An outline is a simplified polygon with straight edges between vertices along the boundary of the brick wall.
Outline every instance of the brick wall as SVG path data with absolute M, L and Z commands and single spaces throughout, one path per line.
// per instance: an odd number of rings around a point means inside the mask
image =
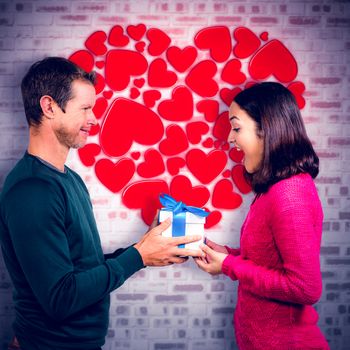
M 333 350 L 349 349 L 350 335 L 350 200 L 349 192 L 350 165 L 350 76 L 349 72 L 350 54 L 350 5 L 349 1 L 311 0 L 290 1 L 220 0 L 164 1 L 160 0 L 126 1 L 4 1 L 0 2 L 0 187 L 9 170 L 22 155 L 27 143 L 27 131 L 18 84 L 29 64 L 47 55 L 69 56 L 72 52 L 82 47 L 86 38 L 97 29 L 108 31 L 115 24 L 125 25 L 141 23 L 164 30 L 181 45 L 191 41 L 194 33 L 208 25 L 246 26 L 258 33 L 268 30 L 270 38 L 278 38 L 291 50 L 299 65 L 299 77 L 305 84 L 307 105 L 302 111 L 307 129 L 321 160 L 321 170 L 317 183 L 325 214 L 321 256 L 324 287 L 322 298 L 316 306 L 320 316 L 319 323 Z M 231 320 L 236 300 L 236 284 L 221 276 L 213 278 L 200 272 L 191 261 L 183 265 L 166 268 L 149 268 L 136 274 L 112 295 L 109 330 L 104 349 L 211 349 L 235 349 Z M 109 251 L 137 240 L 146 229 L 138 213 L 122 207 L 119 196 L 113 195 L 97 181 L 93 169 L 84 167 L 79 161 L 76 152 L 71 152 L 68 164 L 82 175 L 90 190 L 104 249 Z M 220 243 L 237 244 L 239 237 L 239 229 L 248 207 L 252 195 L 246 195 L 242 207 L 232 212 L 226 212 L 220 225 L 209 232 L 209 236 Z M 3 348 L 12 335 L 11 326 L 13 307 L 11 300 L 12 286 L 2 260 L 0 258 L 0 343 Z

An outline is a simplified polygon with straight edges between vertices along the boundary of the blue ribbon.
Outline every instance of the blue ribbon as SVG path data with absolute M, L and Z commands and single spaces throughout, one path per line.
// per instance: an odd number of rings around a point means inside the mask
M 173 213 L 172 232 L 172 237 L 179 237 L 185 235 L 186 221 L 186 211 L 202 217 L 207 217 L 210 213 L 200 208 L 189 206 L 180 201 L 178 203 L 172 196 L 165 194 L 160 194 L 159 199 L 164 208 L 162 208 L 166 211 L 170 211 Z M 186 246 L 182 243 L 178 248 L 183 248 Z

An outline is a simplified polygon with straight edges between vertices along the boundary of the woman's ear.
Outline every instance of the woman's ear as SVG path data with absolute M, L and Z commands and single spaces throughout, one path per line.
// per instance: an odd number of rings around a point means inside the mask
M 40 104 L 43 114 L 44 118 L 50 119 L 54 119 L 55 113 L 54 111 L 56 104 L 52 97 L 47 95 L 45 95 L 40 98 Z

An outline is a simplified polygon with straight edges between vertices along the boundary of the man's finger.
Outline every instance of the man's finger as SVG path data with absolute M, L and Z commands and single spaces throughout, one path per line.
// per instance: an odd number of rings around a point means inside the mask
M 177 264 L 181 264 L 187 261 L 188 259 L 188 257 L 175 257 L 171 259 L 171 262 Z
M 188 257 L 188 256 L 197 257 L 203 257 L 204 255 L 202 251 L 198 249 L 199 250 L 191 249 L 181 248 L 177 248 L 173 250 L 174 254 L 174 255 Z
M 186 236 L 176 237 L 172 238 L 172 242 L 174 245 L 178 245 L 185 244 L 198 241 L 202 239 L 202 236 L 198 235 L 190 235 Z
M 150 231 L 151 232 L 155 235 L 161 235 L 161 233 L 165 231 L 171 224 L 171 222 L 170 218 L 168 218 Z

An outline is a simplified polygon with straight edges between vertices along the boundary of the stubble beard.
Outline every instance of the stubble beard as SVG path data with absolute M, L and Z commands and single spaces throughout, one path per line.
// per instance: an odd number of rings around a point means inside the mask
M 70 148 L 77 149 L 81 148 L 85 145 L 86 141 L 81 140 L 79 143 L 79 136 L 80 130 L 74 135 L 63 127 L 60 128 L 60 129 L 55 132 L 57 139 L 61 145 L 66 146 L 69 150 Z

